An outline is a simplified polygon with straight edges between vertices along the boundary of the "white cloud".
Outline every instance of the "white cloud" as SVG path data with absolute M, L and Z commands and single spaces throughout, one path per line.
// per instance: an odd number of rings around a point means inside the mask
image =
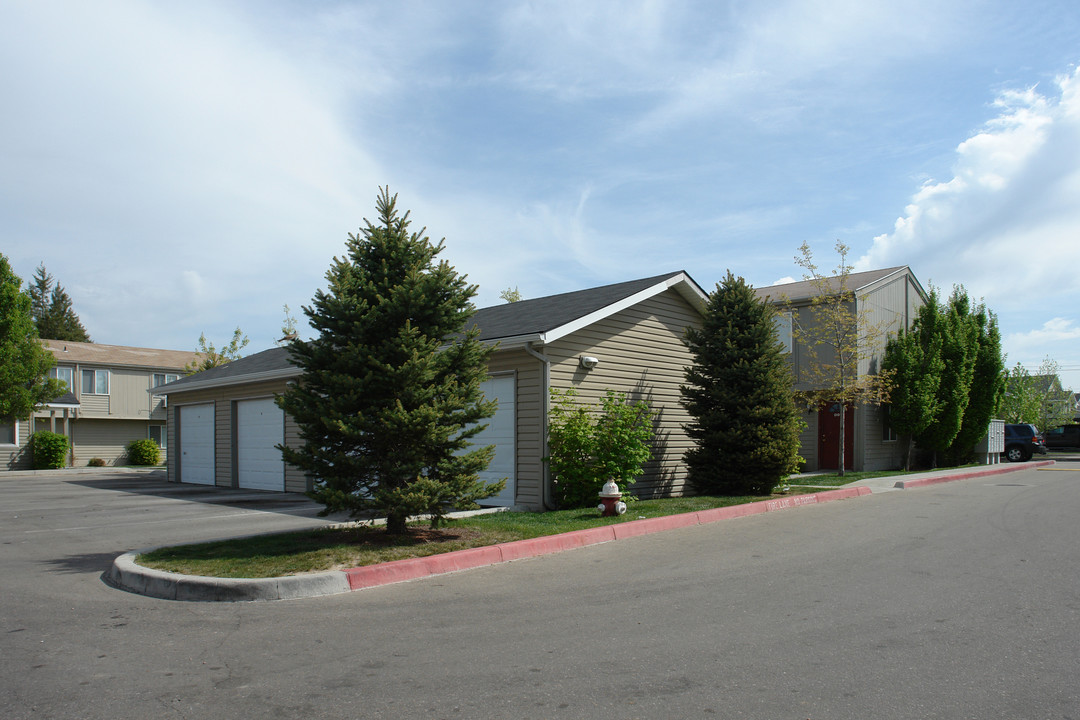
M 1059 76 L 1054 87 L 1003 91 L 993 104 L 998 114 L 958 147 L 951 179 L 927 183 L 915 193 L 892 232 L 875 237 L 871 249 L 854 264 L 857 270 L 907 264 L 923 280 L 948 290 L 954 284 L 963 284 L 972 298 L 981 298 L 999 315 L 1008 362 L 1034 366 L 1049 355 L 1070 370 L 1061 374 L 1066 385 L 1080 386 L 1080 306 L 1080 202 L 1080 72 Z
M 21 112 L 0 114 L 0 147 L 6 160 L 0 174 L 0 215 L 24 219 L 12 232 L 27 240 L 6 251 L 23 267 L 45 259 L 48 269 L 76 292 L 75 307 L 96 325 L 90 334 L 101 341 L 123 343 L 144 334 L 147 312 L 160 327 L 185 326 L 193 315 L 203 315 L 212 300 L 224 303 L 234 289 L 253 288 L 282 297 L 265 304 L 277 316 L 282 302 L 294 303 L 293 285 L 308 299 L 350 227 L 354 227 L 384 173 L 341 121 L 342 98 L 327 80 L 341 71 L 300 52 L 287 58 L 245 23 L 212 5 L 160 6 L 121 1 L 101 3 L 30 3 L 6 10 L 0 31 L 0 92 Z M 225 327 L 252 320 L 242 297 L 219 311 Z M 173 271 L 199 273 L 199 292 L 186 281 L 163 281 Z M 131 294 L 132 304 L 119 313 L 117 294 Z M 291 255 L 286 274 L 281 259 Z
M 1080 340 L 1080 323 L 1070 318 L 1055 317 L 1047 321 L 1039 328 L 1024 332 L 1012 333 L 1006 337 L 1006 341 L 1013 350 L 1025 357 L 1036 356 L 1055 355 L 1054 349 L 1069 341 Z
M 1080 264 L 1080 157 L 1080 73 L 1059 77 L 1055 95 L 1031 89 L 1001 93 L 994 105 L 1000 113 L 957 147 L 952 179 L 927 183 L 915 194 L 891 233 L 876 236 L 869 251 L 855 263 L 858 270 L 909 263 L 920 277 L 947 288 L 954 283 L 963 283 L 974 297 L 985 297 L 993 308 L 1004 313 L 1042 299 L 1077 294 L 1076 271 Z

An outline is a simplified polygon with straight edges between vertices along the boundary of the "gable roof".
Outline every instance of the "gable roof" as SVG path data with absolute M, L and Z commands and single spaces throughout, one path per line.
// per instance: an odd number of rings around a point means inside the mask
M 657 276 L 484 308 L 477 311 L 472 320 L 471 326 L 479 328 L 481 341 L 499 341 L 502 347 L 530 342 L 546 344 L 667 290 L 674 289 L 700 312 L 704 312 L 707 295 L 683 270 Z
M 780 284 L 754 289 L 759 298 L 780 303 L 806 301 L 820 294 L 817 282 L 813 280 L 805 280 L 796 282 Z M 867 291 L 874 285 L 903 274 L 909 275 L 924 298 L 928 297 L 908 266 L 897 266 L 889 268 L 852 273 L 847 276 L 847 287 L 858 295 Z M 839 280 L 837 275 L 824 278 L 836 292 L 839 288 Z
M 198 352 L 154 349 L 46 339 L 41 341 L 52 351 L 57 363 L 74 363 L 110 366 L 123 366 L 156 369 L 183 370 L 185 366 L 197 361 L 199 357 Z
M 480 329 L 479 340 L 488 343 L 498 343 L 502 349 L 533 343 L 540 345 L 549 343 L 669 289 L 675 290 L 700 312 L 704 312 L 708 296 L 685 272 L 679 271 L 647 278 L 499 305 L 477 310 L 468 326 Z M 223 366 L 203 371 L 153 389 L 154 394 L 218 387 L 233 384 L 241 379 L 248 382 L 294 377 L 302 372 L 290 362 L 288 347 L 266 350 L 231 362 Z

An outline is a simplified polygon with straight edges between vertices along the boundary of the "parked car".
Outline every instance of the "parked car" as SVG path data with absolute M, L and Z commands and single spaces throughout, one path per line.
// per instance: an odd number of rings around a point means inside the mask
M 1005 424 L 1005 457 L 1012 462 L 1028 461 L 1034 453 L 1045 454 L 1049 451 L 1035 426 L 1030 424 Z
M 1080 424 L 1071 424 L 1049 430 L 1043 435 L 1046 447 L 1051 449 L 1070 448 L 1080 448 Z

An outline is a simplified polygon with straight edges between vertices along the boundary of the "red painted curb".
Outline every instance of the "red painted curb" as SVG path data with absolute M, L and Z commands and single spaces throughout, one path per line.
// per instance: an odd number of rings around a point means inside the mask
M 434 555 L 423 558 L 430 574 L 440 574 L 474 568 L 499 563 L 503 561 L 502 553 L 497 545 L 493 545 Z
M 991 469 L 972 471 L 972 472 L 926 478 L 909 481 L 898 481 L 894 487 L 902 489 L 908 489 L 949 482 L 1003 474 L 1034 467 L 1043 467 L 1056 464 L 1056 460 L 1044 460 L 1032 464 L 1016 465 L 1011 465 Z
M 356 590 L 368 587 L 394 583 L 429 576 L 431 573 L 424 561 L 428 558 L 412 558 L 344 570 L 351 590 Z
M 537 556 L 663 531 L 791 508 L 871 494 L 870 487 L 854 487 L 713 509 L 634 521 L 559 534 L 458 551 L 420 558 L 407 559 L 345 570 L 350 589 L 355 590 Z
M 504 561 L 514 560 L 554 553 L 600 543 L 614 541 L 616 537 L 612 526 L 603 526 L 557 535 L 546 536 L 510 542 L 494 546 L 501 549 Z

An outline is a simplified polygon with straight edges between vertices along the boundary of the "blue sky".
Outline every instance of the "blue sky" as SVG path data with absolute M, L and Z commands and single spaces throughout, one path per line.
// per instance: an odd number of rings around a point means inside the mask
M 877 2 L 840 0 L 793 2 L 329 2 L 214 0 L 177 2 L 0 0 L 0 249 L 27 281 L 40 262 L 64 285 L 95 342 L 192 350 L 201 331 L 220 346 L 238 324 L 251 339 L 248 352 L 268 348 L 280 334 L 285 303 L 299 316 L 347 239 L 373 212 L 379 185 L 388 185 L 419 226 L 447 242 L 444 256 L 479 286 L 478 306 L 493 305 L 508 286 L 532 297 L 685 269 L 708 291 L 729 269 L 759 287 L 802 275 L 793 258 L 806 240 L 823 268 L 835 267 L 834 242 L 846 242 L 859 269 L 909 264 L 922 283 L 949 289 L 958 282 L 998 314 L 1009 364 L 1057 360 L 1066 384 L 1080 391 L 1080 9 L 1076 2 Z

